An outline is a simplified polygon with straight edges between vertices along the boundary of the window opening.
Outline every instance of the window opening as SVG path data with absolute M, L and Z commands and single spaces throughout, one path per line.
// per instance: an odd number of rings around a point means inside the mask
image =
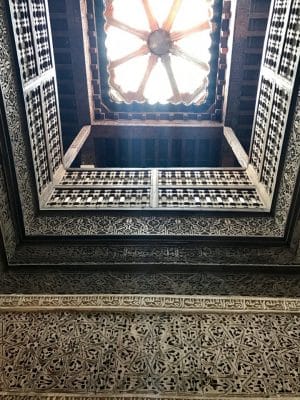
M 140 103 L 181 104 L 188 105 L 192 104 L 201 105 L 207 100 L 211 53 L 211 36 L 213 25 L 211 21 L 213 13 L 213 0 L 132 0 L 128 1 L 120 0 L 104 0 L 105 31 L 106 35 L 105 45 L 108 62 L 109 95 L 113 101 L 129 103 L 135 101 Z
M 119 113 L 120 119 L 129 119 L 128 113 L 176 113 L 176 119 L 182 119 L 184 113 L 189 113 L 188 119 L 215 119 L 214 112 L 217 99 L 220 49 L 220 35 L 222 12 L 222 0 L 100 0 L 95 2 L 95 14 L 97 37 L 99 72 L 99 98 L 101 113 L 96 112 L 96 119 L 110 119 L 113 113 Z

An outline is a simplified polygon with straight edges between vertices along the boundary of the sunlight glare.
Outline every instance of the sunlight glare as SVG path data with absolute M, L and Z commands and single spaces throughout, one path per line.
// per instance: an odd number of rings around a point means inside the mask
M 197 25 L 209 18 L 209 10 L 213 2 L 210 2 L 206 0 L 182 0 L 180 11 L 175 19 L 172 30 L 175 31 L 185 30 Z
M 192 94 L 200 86 L 199 84 L 205 78 L 206 74 L 195 64 L 189 62 L 179 57 L 171 56 L 172 67 L 179 91 L 182 93 L 187 93 Z
M 128 25 L 138 29 L 149 31 L 147 18 L 144 9 L 143 5 L 141 0 L 129 0 L 130 5 L 128 5 L 128 1 L 122 0 L 113 0 L 114 14 L 114 18 L 118 20 L 127 24 Z
M 123 92 L 133 92 L 137 91 L 145 73 L 149 56 L 150 55 L 145 55 L 132 59 L 127 62 L 122 64 L 115 68 L 115 80 L 116 84 L 120 86 Z
M 193 34 L 177 42 L 179 47 L 187 53 L 200 60 L 207 63 L 210 61 L 211 57 L 210 47 L 211 45 L 211 38 L 209 30 L 202 32 Z M 201 46 L 198 44 L 201 43 Z
M 152 12 L 156 19 L 161 28 L 163 24 L 167 18 L 173 3 L 173 0 L 149 0 L 149 4 L 151 8 Z
M 132 97 L 124 101 L 144 101 L 141 97 L 137 96 L 137 92 L 144 78 L 152 48 L 147 46 L 147 34 L 144 41 L 134 33 L 129 33 L 126 28 L 112 26 L 107 23 L 106 28 L 106 39 L 105 43 L 107 51 L 108 68 L 111 62 L 119 60 L 135 52 L 144 45 L 148 55 L 137 56 L 114 67 L 114 78 L 110 77 L 110 93 L 115 101 L 121 101 L 129 91 Z M 211 18 L 214 0 L 182 0 L 181 5 L 171 28 L 171 32 L 184 32 L 180 35 L 186 35 L 183 39 L 174 42 L 184 53 L 201 62 L 207 64 L 208 70 L 211 57 L 211 30 L 207 29 L 199 32 L 194 32 L 187 34 L 183 31 L 191 30 Z M 192 95 L 204 85 L 203 91 L 190 100 L 186 97 L 181 101 L 200 104 L 206 93 L 209 72 L 204 70 L 192 60 L 185 59 L 181 56 L 171 55 L 171 67 L 179 92 L 186 95 Z M 145 84 L 144 95 L 145 100 L 150 104 L 160 103 L 167 104 L 174 95 L 168 75 L 159 56 L 158 60 Z M 149 32 L 149 23 L 142 0 L 113 0 L 113 18 L 124 23 L 129 27 Z M 161 28 L 168 17 L 175 0 L 148 0 L 150 9 Z M 167 52 L 172 51 L 167 47 Z
M 152 72 L 145 88 L 144 94 L 149 104 L 153 104 L 158 103 L 163 104 L 167 104 L 169 99 L 173 94 L 167 74 L 165 69 L 160 59 L 152 71 Z
M 110 26 L 106 31 L 107 37 L 105 42 L 107 51 L 107 56 L 110 61 L 113 61 L 123 57 L 135 51 L 141 47 L 145 42 L 138 37 L 114 27 Z

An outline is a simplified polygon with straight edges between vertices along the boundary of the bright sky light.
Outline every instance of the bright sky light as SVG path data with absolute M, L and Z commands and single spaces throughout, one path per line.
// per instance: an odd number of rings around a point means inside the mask
M 110 93 L 111 97 L 118 102 L 132 103 L 133 101 L 164 104 L 168 103 L 201 104 L 205 101 L 208 82 L 212 25 L 211 21 L 213 0 L 104 0 L 106 24 L 105 29 L 107 37 L 105 42 L 107 51 Z

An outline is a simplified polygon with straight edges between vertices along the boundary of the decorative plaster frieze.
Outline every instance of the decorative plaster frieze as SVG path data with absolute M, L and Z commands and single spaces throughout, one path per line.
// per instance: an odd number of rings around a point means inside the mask
M 187 395 L 179 396 L 167 396 L 151 395 L 147 396 L 143 395 L 111 395 L 107 394 L 103 395 L 98 394 L 82 395 L 69 395 L 65 393 L 49 394 L 34 393 L 30 394 L 11 394 L 3 392 L 0 392 L 1 400 L 32 400 L 36 399 L 45 400 L 101 400 L 105 399 L 108 400 L 199 400 L 211 400 L 218 399 L 235 400 L 240 397 L 234 396 L 221 395 L 223 397 L 199 396 L 185 396 Z M 266 398 L 269 400 L 279 400 L 283 398 L 287 400 L 298 400 L 300 396 L 290 396 L 289 395 L 280 397 L 276 396 L 269 397 L 261 396 L 250 396 L 252 397 L 244 396 L 241 398 L 244 400 L 265 400 Z
M 239 313 L 249 312 L 264 313 L 276 313 L 280 312 L 295 313 L 300 313 L 300 299 L 280 298 L 243 297 L 227 296 L 205 296 L 139 295 L 134 294 L 128 295 L 119 294 L 110 295 L 105 295 L 0 295 L 0 312 L 6 312 L 11 311 L 15 312 L 52 311 L 64 311 L 68 310 L 81 311 L 130 311 L 135 312 L 139 311 L 164 312 L 210 312 Z
M 299 300 L 290 299 L 219 297 L 155 296 L 109 296 L 22 296 L 11 296 L 11 307 L 0 313 L 1 330 L 0 334 L 1 356 L 0 396 L 35 396 L 39 398 L 81 398 L 185 398 L 204 399 L 287 398 L 299 398 L 300 393 L 299 370 L 299 341 L 300 307 Z M 37 308 L 33 309 L 34 297 Z

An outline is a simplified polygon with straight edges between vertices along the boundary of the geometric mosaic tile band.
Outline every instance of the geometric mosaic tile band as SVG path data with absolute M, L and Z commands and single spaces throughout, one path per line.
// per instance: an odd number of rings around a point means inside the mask
M 299 364 L 300 354 L 300 315 L 288 313 L 262 313 L 253 311 L 246 313 L 197 313 L 167 312 L 162 309 L 158 312 L 85 312 L 81 311 L 31 312 L 8 312 L 1 314 L 2 330 L 2 371 L 1 380 L 2 400 L 5 394 L 35 394 L 37 398 L 44 398 L 39 394 L 67 394 L 81 398 L 92 394 L 101 398 L 192 398 L 201 399 L 254 398 L 279 397 L 296 398 L 300 396 Z

